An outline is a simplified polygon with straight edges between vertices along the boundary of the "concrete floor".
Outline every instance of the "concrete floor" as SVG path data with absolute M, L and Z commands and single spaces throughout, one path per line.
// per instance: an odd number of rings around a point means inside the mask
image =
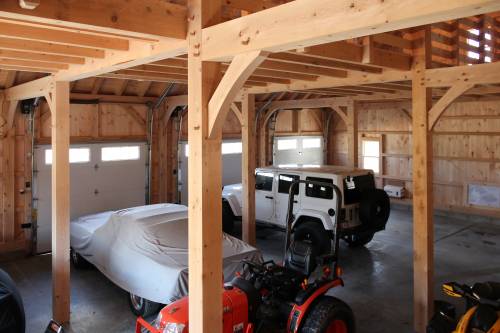
M 341 264 L 344 269 L 345 288 L 332 289 L 331 293 L 347 302 L 354 309 L 359 333 L 398 332 L 412 332 L 412 225 L 411 212 L 404 207 L 392 211 L 387 230 L 377 234 L 372 242 L 365 248 L 351 249 L 342 244 L 341 249 Z M 440 283 L 451 280 L 469 283 L 477 281 L 500 280 L 500 219 L 475 218 L 459 216 L 436 216 L 435 223 L 436 257 L 436 297 L 445 298 L 440 291 Z M 95 269 L 72 270 L 72 322 L 68 328 L 68 332 L 133 332 L 135 318 L 128 309 L 127 294 L 115 286 Z M 9 272 L 17 283 L 25 303 L 28 333 L 41 333 L 51 316 L 51 296 L 50 255 L 44 255 L 0 263 L 0 267 Z M 258 244 L 267 258 L 281 260 L 283 232 L 266 229 L 258 231 Z

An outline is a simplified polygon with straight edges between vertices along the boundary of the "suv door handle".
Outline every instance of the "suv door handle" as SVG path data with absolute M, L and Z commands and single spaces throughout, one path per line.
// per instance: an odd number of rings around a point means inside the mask
M 295 203 L 298 203 L 298 201 L 296 200 L 292 201 Z
M 273 196 L 265 196 L 266 199 L 273 199 Z

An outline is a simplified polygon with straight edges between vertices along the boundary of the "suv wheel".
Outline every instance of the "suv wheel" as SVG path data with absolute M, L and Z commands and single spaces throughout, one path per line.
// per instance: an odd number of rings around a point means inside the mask
M 222 227 L 223 231 L 230 234 L 233 232 L 234 228 L 234 215 L 231 208 L 229 204 L 226 200 L 222 200 Z
M 350 247 L 358 247 L 363 246 L 370 242 L 373 239 L 374 233 L 369 231 L 367 232 L 361 232 L 356 234 L 352 234 L 344 236 L 343 239 L 347 242 Z
M 294 241 L 303 241 L 311 243 L 313 247 L 314 251 L 316 255 L 322 255 L 320 254 L 330 253 L 331 249 L 331 239 L 329 233 L 323 227 L 319 222 L 310 221 L 306 221 L 301 223 L 295 228 L 293 236 Z
M 372 189 L 363 192 L 359 209 L 359 216 L 365 228 L 368 228 L 374 231 L 384 230 L 389 217 L 390 213 L 390 199 L 385 191 L 378 189 Z

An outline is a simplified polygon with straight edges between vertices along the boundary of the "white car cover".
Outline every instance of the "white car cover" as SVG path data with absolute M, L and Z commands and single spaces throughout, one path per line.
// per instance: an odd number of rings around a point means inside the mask
M 106 276 L 118 286 L 131 293 L 155 302 L 166 304 L 186 295 L 188 291 L 188 239 L 187 206 L 172 204 L 157 204 L 155 205 L 143 206 L 112 212 L 105 212 L 82 217 L 71 222 L 71 247 L 96 267 Z M 231 280 L 236 272 L 242 268 L 241 261 L 246 259 L 258 262 L 262 261 L 261 253 L 257 249 L 234 237 L 223 234 L 223 268 L 225 281 Z

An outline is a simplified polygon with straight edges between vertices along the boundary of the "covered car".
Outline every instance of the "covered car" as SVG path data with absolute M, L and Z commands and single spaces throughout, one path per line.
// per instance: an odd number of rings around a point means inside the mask
M 114 283 L 129 293 L 129 301 L 132 311 L 138 315 L 146 316 L 158 310 L 160 304 L 167 304 L 188 294 L 188 233 L 187 206 L 172 204 L 156 204 L 84 216 L 71 222 L 71 238 L 72 260 L 75 265 L 82 265 L 86 260 L 96 267 Z M 262 261 L 261 253 L 257 249 L 238 239 L 227 234 L 223 234 L 223 273 L 226 281 L 232 279 L 235 273 L 242 268 L 242 260 Z

